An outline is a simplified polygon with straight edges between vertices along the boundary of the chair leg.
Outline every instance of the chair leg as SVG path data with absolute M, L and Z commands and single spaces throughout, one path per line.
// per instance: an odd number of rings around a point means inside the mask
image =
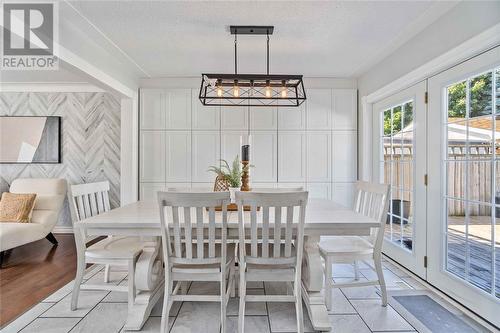
M 243 271 L 243 266 L 240 262 L 240 277 L 239 282 L 240 280 L 239 287 L 239 305 L 238 326 L 238 333 L 244 333 L 244 323 L 245 309 L 246 287 L 245 274 Z
M 375 268 L 380 286 L 382 295 L 382 306 L 387 306 L 387 293 L 385 281 L 383 273 L 381 258 L 380 254 L 379 256 L 374 256 L 374 262 Z
M 295 303 L 296 310 L 297 330 L 298 333 L 303 333 L 304 331 L 303 314 L 302 302 L 301 289 L 301 281 L 300 277 L 295 281 L 294 286 L 294 293 L 296 298 Z
M 57 240 L 51 231 L 47 236 L 46 234 L 46 239 L 54 245 L 58 245 L 58 241 Z
M 235 267 L 231 267 L 230 274 L 230 279 L 231 279 L 230 283 L 231 289 L 230 293 L 230 297 L 236 297 L 236 283 L 235 278 L 236 274 L 235 271 Z
M 226 274 L 224 270 L 225 269 L 222 269 L 220 287 L 220 299 L 221 305 L 220 303 L 221 319 L 221 333 L 225 333 L 226 331 L 226 291 L 227 293 L 226 286 Z M 224 263 L 221 265 L 225 265 Z
M 358 261 L 354 261 L 354 266 L 355 280 L 358 281 L 359 279 L 359 266 Z
M 331 280 L 333 276 L 332 273 L 332 264 L 331 260 L 327 257 L 326 259 L 325 257 L 325 282 L 324 280 L 325 286 L 325 303 L 328 311 L 331 311 L 332 307 L 332 291 Z
M 130 310 L 133 306 L 135 301 L 136 294 L 135 277 L 135 275 L 136 259 L 135 258 L 131 260 L 130 259 L 128 266 L 128 307 Z
M 110 269 L 110 265 L 108 264 L 105 265 L 104 277 L 104 281 L 105 283 L 109 283 Z
M 84 274 L 85 270 L 85 259 L 83 258 L 77 258 L 77 270 L 75 278 L 74 283 L 71 301 L 71 310 L 74 311 L 77 309 L 78 303 L 78 299 L 80 291 L 80 286 L 83 281 Z
M 171 281 L 167 272 L 166 273 L 165 280 L 164 295 L 162 311 L 161 329 L 161 333 L 167 333 L 168 331 L 168 327 L 169 315 L 170 309 L 172 302 L 170 299 L 171 294 L 172 290 L 173 281 Z

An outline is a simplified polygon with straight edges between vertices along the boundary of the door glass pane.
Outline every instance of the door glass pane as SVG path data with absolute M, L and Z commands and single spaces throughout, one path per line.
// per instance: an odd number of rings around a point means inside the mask
M 466 202 L 462 201 L 449 199 L 447 201 L 447 252 L 446 269 L 450 272 L 464 279 L 466 276 L 465 272 L 466 262 L 466 223 L 464 206 Z
M 481 75 L 475 77 L 470 80 L 470 118 L 491 114 L 492 106 L 492 72 L 488 72 Z
M 462 81 L 452 85 L 447 88 L 448 102 L 448 122 L 452 122 L 457 121 L 466 117 L 466 85 L 467 87 L 466 81 Z
M 467 121 L 461 121 L 454 120 L 454 122 L 448 123 L 446 128 L 448 149 L 448 159 L 464 159 L 466 156 L 467 148 L 466 144 L 467 132 Z
M 468 203 L 468 219 L 467 242 L 468 258 L 467 263 L 468 281 L 472 284 L 488 292 L 491 292 L 492 286 L 492 264 L 491 213 L 491 206 L 472 203 Z
M 414 228 L 412 212 L 413 199 L 414 159 L 414 134 L 413 122 L 414 116 L 413 101 L 409 101 L 395 105 L 388 109 L 381 112 L 380 116 L 383 121 L 383 129 L 380 134 L 381 144 L 383 156 L 381 156 L 380 164 L 381 168 L 380 172 L 381 178 L 387 184 L 391 184 L 391 198 L 385 233 L 386 238 L 405 249 L 411 251 L 413 248 L 413 240 Z
M 446 173 L 446 209 L 447 213 L 446 266 L 447 271 L 463 279 L 472 285 L 499 297 L 498 278 L 492 279 L 500 275 L 499 266 L 500 254 L 494 254 L 498 249 L 499 232 L 495 232 L 497 218 L 500 218 L 500 193 L 500 161 L 496 155 L 500 155 L 500 122 L 492 112 L 498 98 L 500 85 L 497 76 L 499 68 L 463 80 L 447 87 L 447 116 L 444 129 L 447 136 L 447 154 L 443 165 Z
M 447 183 L 447 196 L 450 198 L 454 198 L 461 199 L 465 200 L 466 168 L 467 165 L 465 161 L 446 161 Z
M 491 168 L 493 165 L 491 161 L 476 161 L 472 160 L 467 162 L 468 171 L 468 189 L 467 187 L 468 195 L 468 199 L 474 201 L 489 203 L 491 203 L 491 191 L 492 187 L 491 176 Z

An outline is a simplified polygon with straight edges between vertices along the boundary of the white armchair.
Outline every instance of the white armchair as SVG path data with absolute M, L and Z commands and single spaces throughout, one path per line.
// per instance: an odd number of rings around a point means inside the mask
M 62 208 L 67 191 L 67 183 L 65 179 L 45 179 L 27 178 L 25 179 L 17 179 L 12 182 L 10 189 L 10 193 L 36 193 L 37 195 L 30 223 L 0 223 L 0 251 L 3 257 L 3 252 L 25 244 L 39 240 L 45 237 L 56 246 L 57 241 L 53 235 L 52 231 L 58 220 L 59 215 Z

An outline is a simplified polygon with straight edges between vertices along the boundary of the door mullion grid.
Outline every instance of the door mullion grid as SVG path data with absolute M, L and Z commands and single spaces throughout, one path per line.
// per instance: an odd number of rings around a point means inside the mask
M 469 276 L 470 274 L 469 270 L 470 262 L 469 234 L 470 207 L 469 196 L 469 190 L 470 180 L 469 173 L 470 161 L 469 130 L 470 108 L 470 85 L 471 81 L 469 77 L 466 82 L 466 113 L 465 117 L 466 121 L 466 135 L 465 146 L 466 150 L 465 159 L 465 219 L 465 251 L 466 249 L 464 265 L 465 263 L 465 280 L 470 282 Z
M 491 181 L 491 239 L 492 262 L 491 266 L 492 278 L 491 284 L 492 284 L 491 292 L 494 297 L 495 295 L 496 265 L 495 243 L 496 215 L 496 140 L 495 142 L 496 136 L 496 69 L 493 69 L 492 72 L 492 148 L 491 146 L 492 152 Z
M 400 143 L 400 152 L 398 170 L 399 168 L 399 176 L 400 182 L 398 190 L 400 194 L 400 215 L 399 219 L 400 223 L 400 234 L 401 232 L 400 241 L 400 247 L 404 247 L 403 243 L 404 235 L 404 219 L 403 221 L 404 213 L 403 209 L 404 193 L 403 189 L 404 185 L 404 175 L 403 168 L 404 164 L 403 159 L 403 142 L 404 140 L 403 129 L 404 121 L 403 123 L 404 115 L 404 102 L 401 106 L 400 129 L 401 136 Z
M 394 142 L 393 137 L 394 133 L 393 128 L 394 130 L 394 124 L 393 107 L 391 107 L 390 114 L 391 123 L 390 144 L 390 166 L 391 164 L 390 173 L 390 190 L 391 198 L 390 204 L 391 208 L 390 213 L 391 211 L 390 218 L 390 239 L 392 243 L 393 241 L 393 207 L 393 203 L 394 195 L 393 191 L 394 173 L 395 166 L 394 153 Z

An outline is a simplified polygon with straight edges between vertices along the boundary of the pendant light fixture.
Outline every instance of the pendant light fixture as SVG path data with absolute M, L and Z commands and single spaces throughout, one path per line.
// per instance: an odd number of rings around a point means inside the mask
M 302 104 L 306 99 L 306 95 L 304 87 L 302 75 L 270 75 L 269 70 L 269 36 L 273 34 L 274 26 L 230 26 L 230 33 L 235 36 L 234 43 L 234 74 L 202 74 L 202 78 L 199 95 L 199 98 L 202 104 L 208 106 L 263 106 L 296 107 Z M 266 54 L 267 74 L 238 74 L 237 49 L 238 35 L 264 35 L 267 37 Z

